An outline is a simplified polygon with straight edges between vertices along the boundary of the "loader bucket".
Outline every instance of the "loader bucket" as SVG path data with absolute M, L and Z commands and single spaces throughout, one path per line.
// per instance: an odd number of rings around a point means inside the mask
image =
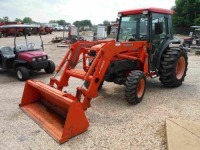
M 47 85 L 41 82 L 36 82 L 29 80 L 27 80 L 25 85 L 24 92 L 22 97 L 21 104 L 19 105 L 22 110 L 29 116 L 42 128 L 58 142 L 61 144 L 62 143 L 66 142 L 70 138 L 79 134 L 87 130 L 89 123 L 85 115 L 84 111 L 80 102 L 76 101 L 76 100 L 73 95 L 68 94 L 66 97 L 66 93 L 65 93 Z

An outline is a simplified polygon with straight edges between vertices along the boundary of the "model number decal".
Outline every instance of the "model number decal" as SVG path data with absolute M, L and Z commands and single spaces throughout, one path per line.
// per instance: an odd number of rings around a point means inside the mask
M 105 63 L 105 62 L 104 60 L 100 68 L 99 73 L 99 75 L 101 71 Z
M 134 45 L 130 43 L 125 43 L 124 46 L 129 47 Z

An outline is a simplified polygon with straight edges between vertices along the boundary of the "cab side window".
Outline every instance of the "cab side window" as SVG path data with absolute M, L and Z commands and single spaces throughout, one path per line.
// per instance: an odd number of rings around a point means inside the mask
M 162 14 L 152 13 L 152 37 L 153 41 L 157 39 L 161 39 L 166 38 L 167 34 L 168 34 L 167 31 L 167 23 L 168 25 L 167 20 L 165 17 L 166 16 Z

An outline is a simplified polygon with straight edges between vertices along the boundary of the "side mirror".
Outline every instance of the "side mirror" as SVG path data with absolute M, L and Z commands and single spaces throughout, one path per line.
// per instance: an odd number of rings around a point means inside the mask
M 157 22 L 159 23 L 155 23 L 155 34 L 159 34 L 163 33 L 163 23 L 161 22 Z
M 107 28 L 107 35 L 110 35 L 111 31 L 111 26 L 110 24 Z

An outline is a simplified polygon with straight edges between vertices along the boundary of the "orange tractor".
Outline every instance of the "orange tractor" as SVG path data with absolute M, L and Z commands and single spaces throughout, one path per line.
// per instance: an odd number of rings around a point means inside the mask
M 20 108 L 59 143 L 64 143 L 72 137 L 86 131 L 89 125 L 88 121 L 85 115 L 84 111 L 90 107 L 90 103 L 92 99 L 98 96 L 98 91 L 102 86 L 104 81 L 111 82 L 118 84 L 124 84 L 125 88 L 125 99 L 131 104 L 137 104 L 141 102 L 145 92 L 146 78 L 150 77 L 151 78 L 158 77 L 163 85 L 167 87 L 177 87 L 181 85 L 186 75 L 188 60 L 186 49 L 180 45 L 180 41 L 173 38 L 172 27 L 172 21 L 171 17 L 173 11 L 164 9 L 154 8 L 149 8 L 147 9 L 140 9 L 124 11 L 118 13 L 119 17 L 119 23 L 118 32 L 116 40 L 106 41 L 96 41 L 92 42 L 84 41 L 74 43 L 69 49 L 62 60 L 59 66 L 57 67 L 55 76 L 51 78 L 49 84 L 45 84 L 40 81 L 35 81 L 29 80 L 26 82 L 20 106 Z M 74 77 L 83 81 L 83 85 L 77 86 L 75 94 L 73 94 L 66 92 L 70 77 Z M 60 78 L 56 80 L 56 74 L 62 70 Z

